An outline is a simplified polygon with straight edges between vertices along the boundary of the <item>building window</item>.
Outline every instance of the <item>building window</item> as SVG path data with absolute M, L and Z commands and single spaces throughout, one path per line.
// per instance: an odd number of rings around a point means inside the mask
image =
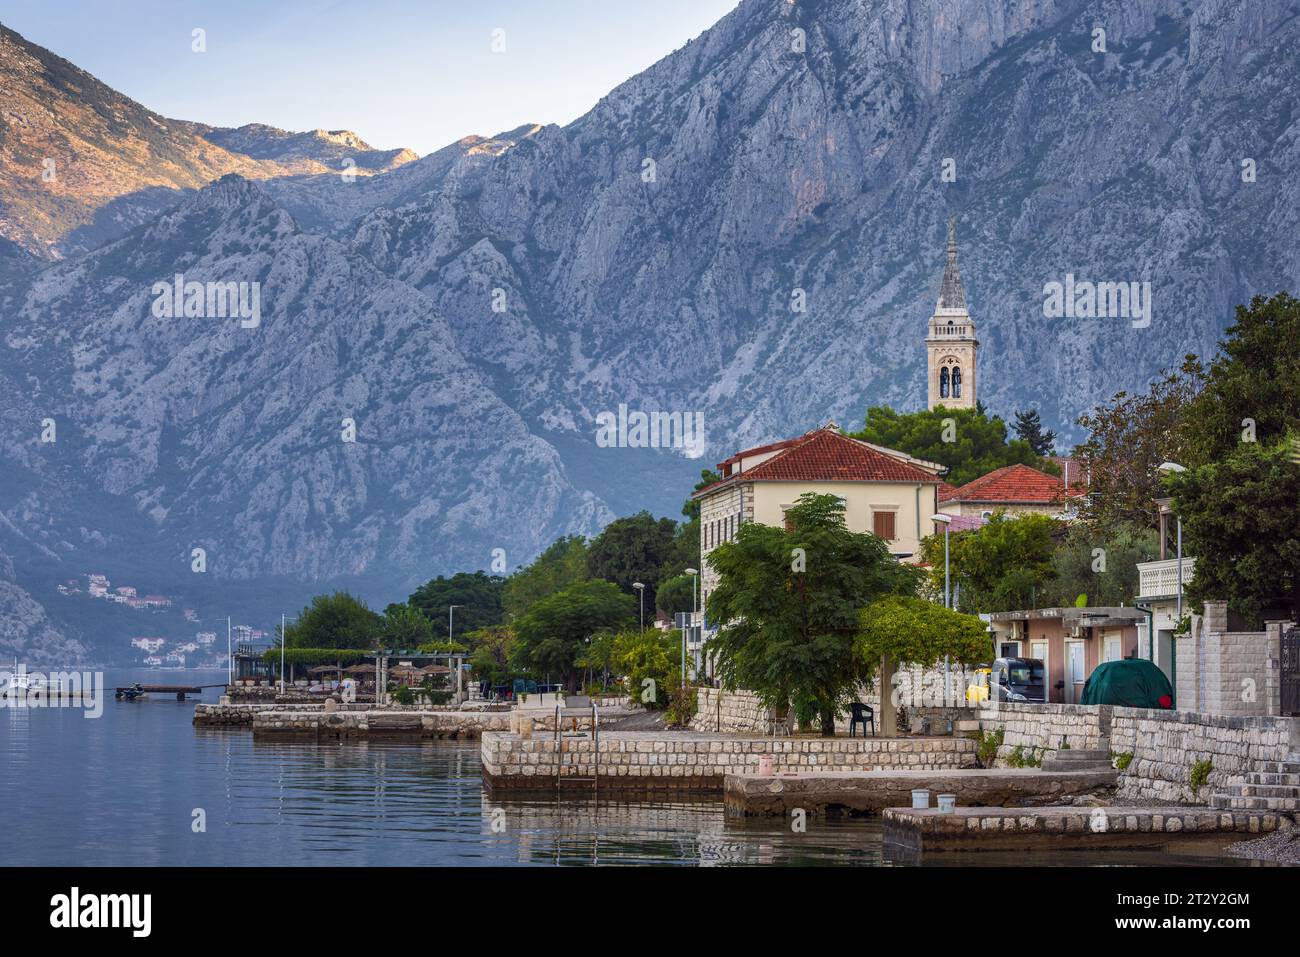
M 951 386 L 952 390 L 952 397 L 956 398 L 960 398 L 962 393 L 962 374 L 960 366 L 955 366 L 952 370 Z
M 881 511 L 873 512 L 873 531 L 875 535 L 886 541 L 892 541 L 896 539 L 895 521 L 896 517 L 895 512 Z
M 939 391 L 940 397 L 945 398 L 949 397 L 949 371 L 947 367 L 943 367 L 940 372 L 940 384 Z

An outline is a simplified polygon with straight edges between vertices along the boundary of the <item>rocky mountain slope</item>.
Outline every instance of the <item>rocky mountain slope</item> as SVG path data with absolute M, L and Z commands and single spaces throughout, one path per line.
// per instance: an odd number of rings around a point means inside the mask
M 1002 415 L 1035 404 L 1050 427 L 1066 430 L 1079 411 L 1214 343 L 1238 301 L 1296 285 L 1298 3 L 1237 0 L 747 0 L 711 30 L 619 87 L 577 122 L 464 140 L 422 159 L 373 151 L 348 134 L 290 134 L 255 125 L 230 132 L 160 118 L 10 33 L 0 37 L 0 233 L 0 359 L 3 550 L 14 557 L 16 583 L 41 602 L 48 577 L 96 558 L 187 580 L 190 548 L 209 550 L 209 582 L 294 581 L 304 590 L 356 579 L 385 601 L 434 572 L 487 566 L 490 548 L 504 547 L 511 567 L 563 531 L 588 531 L 639 506 L 674 515 L 694 472 L 740 447 L 832 420 L 852 425 L 872 402 L 913 409 L 924 403 L 923 338 L 942 263 L 945 218 L 956 216 L 967 295 L 980 338 L 979 398 Z M 596 415 L 619 408 L 704 413 L 707 441 L 702 460 L 651 450 L 596 448 Z M 262 322 L 153 316 L 153 285 L 181 271 L 189 280 L 260 283 Z M 1077 280 L 1151 282 L 1153 319 L 1045 317 L 1044 284 Z M 41 155 L 75 137 L 76 189 L 38 190 Z M 334 169 L 350 149 L 373 175 L 347 182 Z M 39 444 L 35 422 L 59 420 L 60 442 Z M 33 253 L 67 259 L 33 273 Z M 356 420 L 357 442 L 340 441 L 343 418 Z
M 0 235 L 42 258 L 57 258 L 86 251 L 117 237 L 181 200 L 183 192 L 196 189 L 228 173 L 263 179 L 340 170 L 343 159 L 353 159 L 358 177 L 393 168 L 416 159 L 410 150 L 377 151 L 349 131 L 293 133 L 255 124 L 232 130 L 167 119 L 116 92 L 78 67 L 0 25 Z

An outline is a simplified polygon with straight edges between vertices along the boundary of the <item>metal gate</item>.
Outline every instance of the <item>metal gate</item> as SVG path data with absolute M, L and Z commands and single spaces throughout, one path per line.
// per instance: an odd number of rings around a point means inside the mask
M 1283 715 L 1300 716 L 1300 626 L 1293 626 L 1282 635 L 1280 651 L 1281 711 Z

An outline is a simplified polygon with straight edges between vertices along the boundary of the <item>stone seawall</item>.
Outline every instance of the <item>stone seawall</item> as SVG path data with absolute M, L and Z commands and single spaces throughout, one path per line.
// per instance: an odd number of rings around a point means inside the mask
M 985 734 L 1001 729 L 1005 733 L 996 764 L 1003 765 L 1017 746 L 1024 752 L 1060 749 L 1067 743 L 1071 748 L 1104 749 L 1117 756 L 1132 755 L 1118 779 L 1118 795 L 1126 799 L 1184 803 L 1206 803 L 1210 794 L 1251 771 L 1260 763 L 1284 761 L 1289 753 L 1300 750 L 1300 719 L 1250 716 L 1230 716 L 1190 712 L 1099 706 L 1006 703 L 990 705 L 980 711 L 980 724 Z M 1192 788 L 1191 776 L 1198 762 L 1210 762 L 1207 776 L 1199 789 Z
M 278 713 L 304 713 L 325 714 L 325 705 L 319 702 L 306 704 L 289 703 L 233 702 L 229 704 L 197 703 L 192 721 L 195 726 L 216 727 L 251 726 L 256 715 Z M 386 706 L 379 710 L 397 712 L 455 712 L 456 708 L 427 708 L 392 706 Z M 368 703 L 338 703 L 338 712 L 366 711 L 377 710 L 375 705 Z
M 773 771 L 928 770 L 973 767 L 977 743 L 966 738 L 886 739 L 871 738 L 772 739 L 684 732 L 601 732 L 597 751 L 590 735 L 564 736 L 558 743 L 550 736 L 522 739 L 516 734 L 491 732 L 482 735 L 481 754 L 484 777 L 493 787 L 520 788 L 554 787 L 558 780 L 579 779 L 588 787 L 598 773 L 601 787 L 639 789 L 682 788 L 721 792 L 726 773 L 757 773 L 763 756 L 771 757 Z
M 362 709 L 336 712 L 269 709 L 260 710 L 253 715 L 252 729 L 255 736 L 287 735 L 306 735 L 324 738 L 396 737 L 478 739 L 484 732 L 509 730 L 520 712 L 498 711 L 492 712 L 420 709 Z M 582 709 L 561 714 L 561 728 L 570 731 L 590 730 L 591 712 Z M 538 735 L 554 734 L 555 712 L 539 712 L 531 716 Z
M 1134 755 L 1119 780 L 1119 796 L 1149 800 L 1205 803 L 1209 795 L 1256 768 L 1259 763 L 1285 760 L 1289 752 L 1300 749 L 1300 719 L 1213 715 L 1179 711 L 1165 711 L 1114 707 L 1110 727 L 1110 746 L 1113 753 Z M 1205 783 L 1197 790 L 1190 785 L 1193 766 L 1205 760 L 1211 763 Z

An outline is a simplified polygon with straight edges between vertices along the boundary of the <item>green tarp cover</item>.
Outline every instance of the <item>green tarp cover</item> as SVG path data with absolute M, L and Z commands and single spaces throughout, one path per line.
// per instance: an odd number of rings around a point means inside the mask
M 1158 666 L 1145 659 L 1125 659 L 1098 664 L 1086 681 L 1080 703 L 1086 705 L 1102 704 L 1146 708 L 1171 708 L 1173 703 L 1173 690 L 1167 678 Z

